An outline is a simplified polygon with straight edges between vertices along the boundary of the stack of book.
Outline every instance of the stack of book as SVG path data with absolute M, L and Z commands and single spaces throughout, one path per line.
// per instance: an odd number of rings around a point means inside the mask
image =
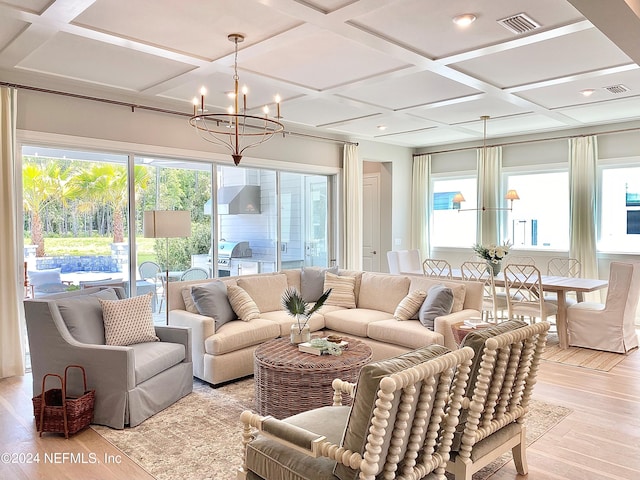
M 298 346 L 299 351 L 316 355 L 324 355 L 328 354 L 327 347 L 318 347 L 314 346 L 309 342 L 299 343 Z M 348 346 L 348 342 L 344 341 L 340 341 L 342 342 L 335 344 L 344 350 Z

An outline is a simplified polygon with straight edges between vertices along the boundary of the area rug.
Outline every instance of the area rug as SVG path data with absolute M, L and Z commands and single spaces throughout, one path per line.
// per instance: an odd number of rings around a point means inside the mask
M 193 392 L 170 407 L 152 417 L 136 427 L 123 430 L 116 430 L 100 426 L 91 426 L 95 431 L 115 446 L 158 480 L 188 479 L 193 480 L 234 480 L 242 458 L 240 413 L 246 409 L 254 410 L 254 381 L 250 378 L 215 389 L 196 381 Z M 533 400 L 527 422 L 527 434 L 528 444 L 533 442 L 570 413 L 569 409 Z M 474 475 L 474 480 L 485 480 L 511 458 L 511 454 L 507 453 Z
M 601 351 L 577 347 L 569 347 L 566 349 L 560 349 L 557 334 L 549 334 L 545 351 L 542 355 L 542 359 L 549 361 L 602 371 L 609 371 L 620 362 L 628 356 L 623 354 Z M 628 354 L 635 354 L 635 350 Z

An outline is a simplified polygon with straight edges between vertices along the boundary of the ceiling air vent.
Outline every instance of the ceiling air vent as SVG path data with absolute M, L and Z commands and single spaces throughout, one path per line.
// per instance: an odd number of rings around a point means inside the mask
M 519 14 L 498 20 L 497 22 L 505 28 L 512 32 L 512 33 L 519 34 L 527 33 L 540 28 L 541 25 L 527 15 L 523 13 L 519 13 Z
M 616 84 L 618 85 L 613 85 L 605 87 L 603 88 L 606 90 L 610 93 L 613 94 L 619 94 L 627 92 L 631 89 L 621 84 Z

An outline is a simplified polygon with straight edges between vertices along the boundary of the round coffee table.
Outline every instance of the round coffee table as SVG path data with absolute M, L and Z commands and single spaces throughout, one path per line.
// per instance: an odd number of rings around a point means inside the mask
M 299 351 L 296 345 L 292 345 L 288 338 L 279 338 L 264 343 L 257 347 L 254 354 L 254 373 L 257 411 L 262 415 L 269 415 L 281 419 L 315 408 L 333 405 L 333 390 L 331 384 L 336 377 L 346 381 L 355 382 L 361 368 L 372 359 L 372 349 L 363 342 L 350 338 L 344 338 L 349 344 L 340 356 L 326 355 L 316 355 Z M 351 399 L 345 394 L 342 402 L 347 405 Z

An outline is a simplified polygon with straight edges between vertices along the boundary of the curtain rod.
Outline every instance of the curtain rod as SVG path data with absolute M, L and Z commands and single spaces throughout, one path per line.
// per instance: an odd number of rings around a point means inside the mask
M 32 86 L 16 84 L 7 82 L 0 82 L 0 86 L 32 91 L 49 94 L 64 96 L 74 98 L 99 102 L 114 105 L 128 107 L 133 112 L 138 109 L 187 117 L 191 117 L 191 113 L 187 113 L 150 106 L 137 104 L 91 96 L 36 87 Z M 316 135 L 287 130 L 282 132 L 283 136 L 288 135 L 297 136 L 331 142 L 359 146 L 358 142 L 347 141 Z
M 570 135 L 561 136 L 538 139 L 533 139 L 499 143 L 485 145 L 488 147 L 498 147 L 532 143 L 542 142 L 567 139 L 584 137 L 592 135 L 603 135 L 639 131 L 640 127 L 629 127 L 631 128 L 606 131 L 595 133 L 590 133 Z M 423 155 L 441 154 L 482 148 L 482 146 L 471 146 L 467 147 L 461 147 L 431 152 L 415 153 L 412 157 L 417 157 Z

